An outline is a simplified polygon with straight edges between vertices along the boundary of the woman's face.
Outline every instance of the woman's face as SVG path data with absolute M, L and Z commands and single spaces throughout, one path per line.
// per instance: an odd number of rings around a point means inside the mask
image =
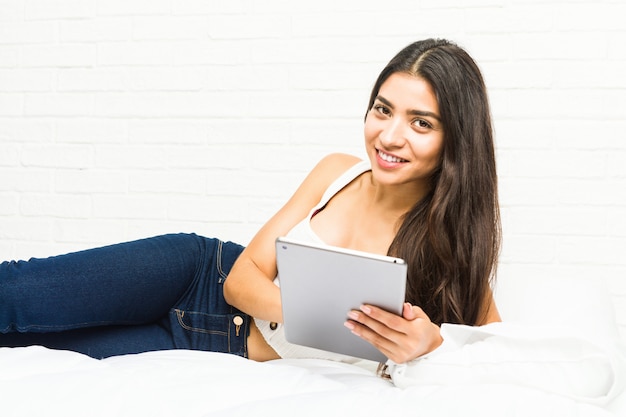
M 429 83 L 419 77 L 403 73 L 394 73 L 382 84 L 375 100 L 366 117 L 364 130 L 366 150 L 370 160 L 374 177 L 380 184 L 397 185 L 413 183 L 421 188 L 427 184 L 429 175 L 439 166 L 443 144 L 443 128 L 440 120 L 437 100 Z

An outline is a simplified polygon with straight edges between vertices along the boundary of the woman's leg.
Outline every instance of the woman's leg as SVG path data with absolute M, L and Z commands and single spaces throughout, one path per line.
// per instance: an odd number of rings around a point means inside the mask
M 175 349 L 176 347 L 173 343 L 171 334 L 166 327 L 156 323 L 136 326 L 105 326 L 77 329 L 59 332 L 39 333 L 16 333 L 0 334 L 0 347 L 23 347 L 37 345 L 52 349 L 69 350 L 87 355 L 97 359 L 101 359 L 112 356 L 145 352 L 150 351 Z
M 207 257 L 211 258 L 218 241 L 193 235 L 178 234 L 161 236 L 43 259 L 32 259 L 26 262 L 5 262 L 0 265 L 0 346 L 15 346 L 33 344 L 75 350 L 98 357 L 116 354 L 177 347 L 171 335 L 170 321 L 171 309 L 182 300 L 189 298 L 191 289 L 206 272 Z

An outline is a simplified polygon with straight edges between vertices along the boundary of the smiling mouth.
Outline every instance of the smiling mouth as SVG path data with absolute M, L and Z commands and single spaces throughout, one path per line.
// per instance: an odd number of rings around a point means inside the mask
M 387 154 L 382 151 L 378 149 L 377 150 L 378 157 L 387 162 L 393 163 L 397 163 L 408 162 L 407 160 L 391 155 Z

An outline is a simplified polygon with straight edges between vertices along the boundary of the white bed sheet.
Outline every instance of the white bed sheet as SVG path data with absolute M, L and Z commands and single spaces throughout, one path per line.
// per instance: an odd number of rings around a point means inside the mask
M 608 400 L 600 392 L 597 398 L 573 398 L 541 384 L 533 385 L 534 377 L 520 381 L 502 381 L 501 375 L 485 376 L 484 369 L 478 369 L 475 379 L 457 378 L 454 372 L 468 373 L 461 354 L 452 352 L 453 361 L 447 360 L 448 368 L 431 383 L 423 381 L 400 388 L 359 366 L 320 360 L 280 360 L 264 363 L 253 362 L 232 355 L 193 351 L 165 351 L 115 357 L 99 361 L 80 354 L 37 347 L 0 349 L 0 392 L 3 396 L 1 416 L 164 416 L 181 415 L 185 416 L 294 415 L 302 416 L 343 415 L 377 416 L 404 413 L 419 416 L 556 416 L 626 416 L 625 400 L 614 392 Z M 596 375 L 596 371 L 582 367 L 580 377 Z M 516 364 L 508 363 L 508 370 L 515 369 Z M 615 380 L 610 385 L 623 383 Z M 520 369 L 527 365 L 520 362 Z
M 611 308 L 580 309 L 581 305 L 605 306 L 606 294 L 595 282 L 565 286 L 541 282 L 544 291 L 523 292 L 529 286 L 505 285 L 497 296 L 506 322 L 477 328 L 447 325 L 442 328 L 446 342 L 436 353 L 407 366 L 394 375 L 396 384 L 378 377 L 363 367 L 321 360 L 280 360 L 264 363 L 253 362 L 232 355 L 193 351 L 164 351 L 114 357 L 99 361 L 77 353 L 52 350 L 36 346 L 24 348 L 0 348 L 0 413 L 1 417 L 46 416 L 108 416 L 184 416 L 188 417 L 270 415 L 310 416 L 335 415 L 383 416 L 399 413 L 415 416 L 589 416 L 626 416 L 625 348 L 618 335 Z

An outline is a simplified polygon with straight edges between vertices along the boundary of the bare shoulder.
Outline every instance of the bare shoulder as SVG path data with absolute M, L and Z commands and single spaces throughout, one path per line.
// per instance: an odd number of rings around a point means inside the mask
M 319 181 L 328 185 L 351 167 L 361 161 L 361 159 L 352 155 L 341 153 L 334 153 L 328 155 L 321 159 L 311 172 L 310 176 L 318 179 Z
M 318 203 L 323 194 L 330 185 L 341 175 L 354 165 L 361 161 L 358 157 L 351 155 L 340 153 L 334 153 L 326 156 L 319 161 L 306 177 L 287 204 L 288 208 L 296 205 L 300 207 L 302 218 L 308 213 L 308 210 Z

